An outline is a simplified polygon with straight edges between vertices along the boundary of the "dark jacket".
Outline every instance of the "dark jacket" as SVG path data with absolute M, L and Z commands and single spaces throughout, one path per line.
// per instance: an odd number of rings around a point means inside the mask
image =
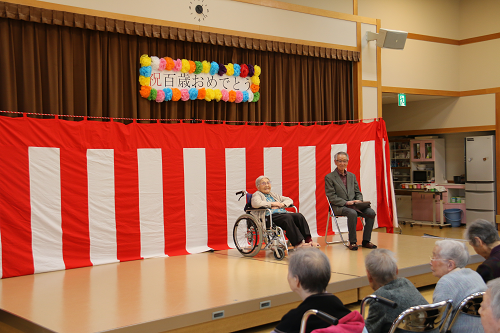
M 308 310 L 313 309 L 319 310 L 335 317 L 339 319 L 350 313 L 351 311 L 344 307 L 344 306 L 340 299 L 334 295 L 329 293 L 322 293 L 309 296 L 296 308 L 291 310 L 286 314 L 282 318 L 275 330 L 277 332 L 294 333 L 292 332 L 298 333 L 300 330 L 301 322 L 303 314 Z M 307 322 L 306 332 L 310 332 L 315 329 L 320 328 L 324 328 L 330 326 L 329 324 L 315 316 L 310 316 Z
M 493 248 L 488 259 L 485 260 L 482 264 L 478 266 L 477 271 L 481 276 L 485 282 L 500 277 L 500 245 Z
M 342 215 L 342 209 L 347 201 L 358 200 L 363 200 L 363 196 L 360 191 L 358 183 L 356 177 L 353 173 L 347 171 L 347 189 L 344 185 L 337 171 L 335 170 L 325 176 L 325 193 L 332 205 L 333 210 L 336 215 Z

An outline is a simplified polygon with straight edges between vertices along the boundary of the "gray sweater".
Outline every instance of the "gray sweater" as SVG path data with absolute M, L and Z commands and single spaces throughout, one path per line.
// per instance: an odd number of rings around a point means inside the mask
M 469 295 L 476 292 L 486 291 L 487 287 L 481 276 L 476 272 L 468 268 L 455 270 L 441 277 L 436 285 L 433 296 L 433 302 L 438 302 L 449 299 L 453 299 L 453 311 L 450 317 L 450 321 L 462 300 Z M 484 333 L 484 331 L 479 317 L 477 317 L 465 314 L 461 314 L 455 323 L 452 328 L 452 333 Z
M 428 304 L 426 300 L 408 279 L 400 277 L 373 292 L 375 295 L 384 297 L 397 303 L 397 307 L 393 309 L 385 305 L 372 301 L 371 300 L 368 316 L 365 321 L 366 328 L 369 333 L 377 333 L 388 332 L 394 320 L 405 310 L 413 306 Z

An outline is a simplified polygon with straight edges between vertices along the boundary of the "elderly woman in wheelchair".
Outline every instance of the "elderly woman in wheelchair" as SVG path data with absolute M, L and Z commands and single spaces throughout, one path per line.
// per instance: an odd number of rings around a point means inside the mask
M 297 212 L 292 199 L 278 194 L 271 191 L 271 183 L 268 177 L 261 176 L 256 179 L 257 192 L 252 195 L 243 191 L 236 193 L 242 195 L 246 194 L 247 203 L 245 207 L 246 214 L 241 215 L 237 220 L 233 229 L 233 239 L 238 250 L 245 256 L 254 256 L 259 252 L 263 241 L 266 243 L 266 247 L 273 250 L 275 258 L 279 260 L 283 259 L 288 248 L 284 236 L 283 229 L 289 241 L 294 248 L 308 247 L 319 247 L 318 243 L 312 241 L 309 227 L 306 220 L 303 215 Z M 293 207 L 295 212 L 288 212 L 285 208 Z
M 283 208 L 293 206 L 293 199 L 278 194 L 271 191 L 271 182 L 266 176 L 261 176 L 256 179 L 256 186 L 258 191 L 254 193 L 251 200 L 251 204 L 253 208 L 270 208 L 270 210 L 260 211 L 252 211 L 251 213 L 259 219 L 265 218 L 266 222 L 266 226 L 270 224 L 270 216 L 272 213 L 272 222 L 284 230 L 287 237 L 294 248 L 299 248 L 305 246 L 312 246 L 319 247 L 318 243 L 313 242 L 311 236 L 308 224 L 304 216 L 300 213 L 290 213 Z

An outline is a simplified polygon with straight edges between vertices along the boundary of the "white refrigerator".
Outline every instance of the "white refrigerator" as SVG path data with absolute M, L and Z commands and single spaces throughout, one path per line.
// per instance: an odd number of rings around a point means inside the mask
M 467 223 L 471 222 L 478 218 L 490 221 L 495 223 L 496 207 L 496 190 L 495 167 L 495 135 L 485 136 L 465 137 L 465 156 L 466 182 L 465 187 L 466 209 L 466 217 Z

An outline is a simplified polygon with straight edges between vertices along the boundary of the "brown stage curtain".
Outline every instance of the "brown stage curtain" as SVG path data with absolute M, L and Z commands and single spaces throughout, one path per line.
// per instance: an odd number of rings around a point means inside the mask
M 152 119 L 196 119 L 232 121 L 291 122 L 351 120 L 353 112 L 352 61 L 359 61 L 359 52 L 312 47 L 296 44 L 273 42 L 169 27 L 155 26 L 37 8 L 0 2 L 0 110 L 70 115 Z M 261 99 L 256 103 L 235 103 L 196 101 L 155 103 L 139 96 L 139 59 L 142 54 L 201 61 L 205 60 L 223 63 L 255 64 L 261 67 Z

